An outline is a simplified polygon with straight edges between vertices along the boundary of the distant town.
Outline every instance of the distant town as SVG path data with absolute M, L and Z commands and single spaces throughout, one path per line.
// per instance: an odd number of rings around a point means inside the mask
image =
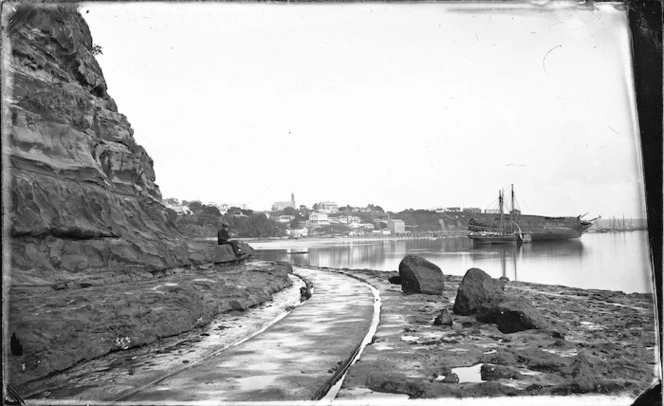
M 295 196 L 292 192 L 289 201 L 275 201 L 269 211 L 254 211 L 245 204 L 235 204 L 180 200 L 173 198 L 162 199 L 171 220 L 190 235 L 198 237 L 212 237 L 224 221 L 230 225 L 231 231 L 236 237 L 253 238 L 285 237 L 296 238 L 322 236 L 366 236 L 445 235 L 457 235 L 467 230 L 467 221 L 475 214 L 499 214 L 499 209 L 481 209 L 477 207 L 441 207 L 433 209 L 405 210 L 397 213 L 384 211 L 382 207 L 372 204 L 362 207 L 339 204 L 333 201 L 321 201 L 310 206 L 296 204 Z M 609 221 L 599 221 L 592 231 L 603 232 L 645 228 L 645 219 L 613 219 Z

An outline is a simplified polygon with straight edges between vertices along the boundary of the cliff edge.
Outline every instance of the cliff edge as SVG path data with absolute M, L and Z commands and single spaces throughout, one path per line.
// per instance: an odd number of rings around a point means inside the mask
M 19 384 L 107 353 L 186 331 L 233 307 L 227 303 L 231 298 L 248 306 L 271 299 L 271 293 L 290 285 L 289 266 L 244 267 L 242 272 L 227 272 L 211 264 L 232 263 L 251 255 L 251 247 L 244 245 L 244 257 L 236 258 L 230 246 L 190 242 L 167 218 L 155 177 L 152 159 L 134 139 L 131 126 L 107 92 L 106 82 L 95 56 L 96 50 L 87 24 L 74 5 L 3 5 L 3 187 L 4 249 L 3 292 L 5 310 L 5 343 L 12 339 L 11 351 L 4 349 L 11 383 Z M 210 278 L 220 284 L 203 292 L 197 279 L 204 270 L 220 273 Z M 170 293 L 163 295 L 163 280 L 179 275 L 167 284 Z
M 103 74 L 94 56 L 94 46 L 87 24 L 73 6 L 56 6 L 46 7 L 20 6 L 6 18 L 6 32 L 11 52 L 7 58 L 6 115 L 8 126 L 4 154 L 8 161 L 9 182 L 12 285 L 51 285 L 83 280 L 97 284 L 149 277 L 147 273 L 195 263 L 235 261 L 230 247 L 212 247 L 188 241 L 166 216 L 151 159 L 145 150 L 134 141 L 132 129 L 126 117 L 118 112 L 115 102 L 108 94 Z
M 10 218 L 12 285 L 54 284 L 83 279 L 97 280 L 139 278 L 145 272 L 190 264 L 187 245 L 174 225 L 168 222 L 160 202 L 161 194 L 156 184 L 152 160 L 143 148 L 134 141 L 132 129 L 125 116 L 118 112 L 115 102 L 108 94 L 105 80 L 93 53 L 93 43 L 87 24 L 71 5 L 45 7 L 19 6 L 9 18 L 6 31 L 11 49 L 7 73 L 9 97 L 5 99 L 9 124 L 5 154 L 9 164 Z

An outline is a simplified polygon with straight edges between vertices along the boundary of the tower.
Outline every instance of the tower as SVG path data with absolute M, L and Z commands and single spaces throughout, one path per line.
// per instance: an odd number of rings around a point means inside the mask
M 296 208 L 294 194 L 292 191 L 291 196 L 291 202 L 292 208 Z

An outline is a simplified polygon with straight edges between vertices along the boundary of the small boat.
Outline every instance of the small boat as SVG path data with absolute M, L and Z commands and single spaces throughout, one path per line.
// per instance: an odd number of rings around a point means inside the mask
M 288 249 L 286 253 L 289 255 L 298 254 L 308 254 L 308 250 L 294 250 Z

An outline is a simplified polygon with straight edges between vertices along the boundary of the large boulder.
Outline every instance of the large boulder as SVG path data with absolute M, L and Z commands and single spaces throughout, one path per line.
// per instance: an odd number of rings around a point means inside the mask
M 454 313 L 460 315 L 470 315 L 476 313 L 480 306 L 491 303 L 495 303 L 500 301 L 504 298 L 503 283 L 500 281 L 492 278 L 482 270 L 478 268 L 471 268 L 465 274 L 459 286 L 453 309 Z
M 443 293 L 444 285 L 444 281 L 443 274 L 440 268 L 434 264 L 421 257 L 412 255 L 406 255 L 399 265 L 399 275 L 402 287 L 402 291 L 406 293 L 419 293 L 435 295 L 439 295 Z
M 551 327 L 545 316 L 526 299 L 518 298 L 508 298 L 500 302 L 483 305 L 479 308 L 476 317 L 478 321 L 486 323 L 492 323 L 496 324 L 499 330 L 504 333 L 511 333 L 531 329 L 538 329 Z

